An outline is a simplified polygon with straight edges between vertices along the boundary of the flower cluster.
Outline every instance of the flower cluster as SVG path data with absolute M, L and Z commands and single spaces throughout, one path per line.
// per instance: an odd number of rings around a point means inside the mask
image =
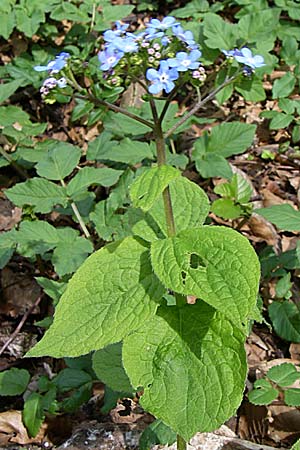
M 244 64 L 244 73 L 247 75 L 251 75 L 257 67 L 258 68 L 265 66 L 264 60 L 263 56 L 259 55 L 253 55 L 250 49 L 246 47 L 242 47 L 244 48 L 240 49 L 228 50 L 230 51 L 222 50 L 222 51 L 228 58 L 232 58 L 234 59 L 238 62 Z
M 35 66 L 34 69 L 39 72 L 48 71 L 51 76 L 44 81 L 42 87 L 39 89 L 44 99 L 55 87 L 64 88 L 67 86 L 67 81 L 65 77 L 57 78 L 53 77 L 53 75 L 57 74 L 63 69 L 64 69 L 67 64 L 67 60 L 70 58 L 70 54 L 66 52 L 62 52 L 56 56 L 54 60 L 49 61 L 46 66 Z
M 111 84 L 120 84 L 124 78 L 124 74 L 138 78 L 145 76 L 148 81 L 148 91 L 152 94 L 157 94 L 163 90 L 169 94 L 175 87 L 174 81 L 184 76 L 186 81 L 189 77 L 197 84 L 202 83 L 205 78 L 205 72 L 199 61 L 201 53 L 191 31 L 185 31 L 173 16 L 167 16 L 163 20 L 151 19 L 145 30 L 137 34 L 132 33 L 127 31 L 128 25 L 117 22 L 114 30 L 107 30 L 103 36 L 105 42 L 103 50 L 99 52 L 98 57 L 100 64 L 100 69 L 104 72 L 104 78 Z

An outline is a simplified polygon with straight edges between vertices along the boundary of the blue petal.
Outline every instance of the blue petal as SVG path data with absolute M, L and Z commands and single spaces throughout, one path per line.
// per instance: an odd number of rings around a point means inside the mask
M 162 83 L 158 82 L 157 82 L 153 84 L 149 87 L 149 92 L 153 94 L 157 94 L 162 91 L 164 87 Z

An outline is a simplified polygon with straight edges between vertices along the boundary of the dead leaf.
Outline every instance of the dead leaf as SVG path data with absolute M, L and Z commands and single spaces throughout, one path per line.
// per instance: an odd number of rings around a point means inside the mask
M 250 228 L 252 233 L 257 237 L 264 241 L 269 245 L 273 246 L 277 246 L 279 241 L 279 236 L 274 226 L 263 217 L 255 213 L 253 213 L 248 222 Z
M 47 429 L 47 423 L 43 424 L 38 434 L 35 438 L 30 438 L 25 427 L 24 426 L 22 420 L 22 415 L 21 411 L 13 410 L 0 413 L 0 445 L 6 445 L 9 443 L 17 443 L 23 445 L 33 443 L 42 443 L 46 433 Z

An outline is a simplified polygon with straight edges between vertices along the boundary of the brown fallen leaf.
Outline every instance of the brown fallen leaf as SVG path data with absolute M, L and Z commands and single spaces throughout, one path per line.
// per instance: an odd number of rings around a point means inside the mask
M 33 438 L 29 437 L 26 429 L 23 424 L 22 419 L 22 415 L 21 411 L 13 410 L 0 413 L 0 445 L 6 445 L 9 443 L 17 443 L 22 445 L 26 444 L 35 443 L 42 443 L 45 437 L 48 425 L 45 422 L 42 426 L 37 436 Z M 49 442 L 48 438 L 46 442 Z
M 279 236 L 276 231 L 275 227 L 263 217 L 255 213 L 253 213 L 248 222 L 250 228 L 252 233 L 257 237 L 264 241 L 269 245 L 277 247 L 279 240 Z

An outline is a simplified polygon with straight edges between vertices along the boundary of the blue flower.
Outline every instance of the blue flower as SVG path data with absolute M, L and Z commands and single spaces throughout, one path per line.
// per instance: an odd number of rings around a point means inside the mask
M 169 68 L 167 61 L 163 60 L 160 63 L 159 71 L 152 68 L 148 69 L 146 73 L 146 78 L 153 83 L 149 87 L 149 92 L 153 94 L 157 94 L 164 89 L 166 93 L 170 93 L 173 89 L 175 87 L 174 80 L 178 79 L 179 75 L 177 70 L 174 68 Z
M 147 26 L 147 33 L 146 38 L 151 39 L 159 38 L 164 36 L 164 32 L 169 28 L 173 26 L 178 25 L 178 23 L 175 18 L 171 16 L 167 16 L 161 21 L 157 19 L 151 19 L 148 25 Z
M 172 27 L 173 34 L 181 41 L 185 43 L 190 47 L 198 46 L 195 41 L 194 38 L 193 33 L 190 31 L 189 30 L 185 31 L 184 30 L 179 24 L 177 24 Z
M 198 60 L 201 56 L 201 52 L 198 50 L 194 50 L 189 53 L 183 52 L 179 52 L 177 53 L 175 58 L 169 58 L 167 61 L 170 67 L 174 67 L 175 68 L 180 72 L 186 71 L 189 69 L 194 70 L 198 68 L 200 64 Z
M 236 61 L 252 68 L 253 69 L 259 68 L 260 67 L 265 66 L 264 60 L 263 56 L 259 55 L 257 55 L 253 56 L 251 50 L 246 47 L 245 47 L 238 51 L 239 54 L 235 54 L 233 55 L 236 60 Z
M 234 58 L 234 57 L 239 55 L 240 56 L 242 55 L 241 51 L 237 49 L 233 49 L 235 50 L 222 50 L 222 53 L 225 54 L 226 57 L 230 58 L 230 57 Z
M 114 48 L 106 48 L 105 50 L 98 53 L 98 57 L 100 64 L 101 62 L 100 68 L 101 70 L 106 71 L 112 69 L 119 61 L 123 56 L 124 54 L 123 52 L 115 50 Z
M 132 37 L 126 36 L 128 37 L 122 38 L 120 37 L 115 39 L 115 40 L 112 44 L 117 50 L 122 52 L 125 53 L 133 53 L 138 51 L 138 45 L 136 41 Z
M 62 52 L 56 56 L 54 60 L 49 61 L 47 65 L 45 66 L 35 66 L 34 69 L 35 70 L 39 72 L 44 71 L 48 71 L 51 73 L 57 73 L 65 67 L 67 63 L 67 60 L 70 56 L 70 54 L 66 52 Z

